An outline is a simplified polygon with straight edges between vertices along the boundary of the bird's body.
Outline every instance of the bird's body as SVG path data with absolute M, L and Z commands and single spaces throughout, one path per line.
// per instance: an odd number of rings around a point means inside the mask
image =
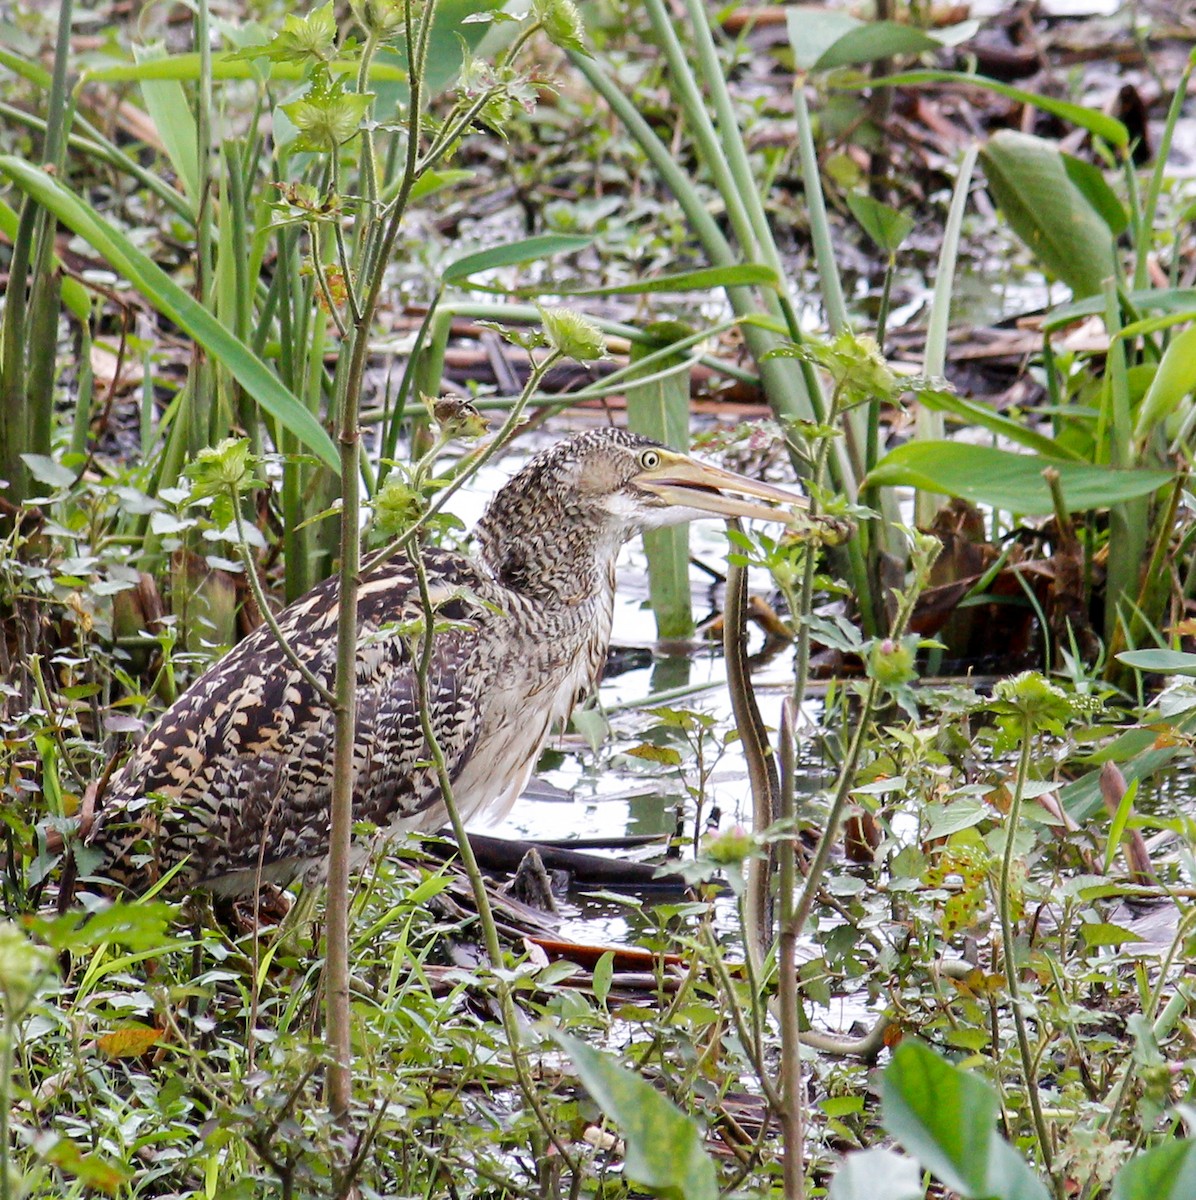
M 503 813 L 520 793 L 555 722 L 562 722 L 600 677 L 611 633 L 615 558 L 621 544 L 645 526 L 671 523 L 737 504 L 760 515 L 768 510 L 720 496 L 718 481 L 740 481 L 618 430 L 578 434 L 537 456 L 497 494 L 479 525 L 480 561 L 434 548 L 422 552 L 436 624 L 427 689 L 430 721 L 464 819 Z M 258 880 L 285 882 L 323 860 L 327 849 L 335 712 L 282 652 L 272 631 L 262 626 L 210 669 L 167 711 L 112 780 L 88 840 L 103 852 L 97 874 L 137 890 L 179 864 L 175 887 L 203 886 L 230 896 L 251 891 Z M 383 828 L 438 829 L 445 809 L 419 712 L 418 658 L 424 615 L 412 562 L 398 558 L 363 577 L 359 592 L 354 818 Z M 335 579 L 322 583 L 279 615 L 279 626 L 297 657 L 330 690 L 334 683 L 338 586 Z M 701 482 L 659 478 L 662 457 L 707 473 Z M 744 479 L 742 490 L 776 499 L 786 494 Z M 696 506 L 659 494 L 682 487 Z

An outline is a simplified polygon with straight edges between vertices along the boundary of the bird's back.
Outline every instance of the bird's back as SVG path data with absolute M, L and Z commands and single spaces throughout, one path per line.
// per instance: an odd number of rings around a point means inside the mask
M 218 891 L 247 891 L 260 868 L 263 879 L 287 879 L 326 853 L 335 711 L 284 654 L 271 630 L 262 626 L 205 673 L 161 718 L 112 780 L 88 840 L 104 852 L 97 874 L 139 888 L 185 859 L 179 882 L 208 884 Z M 355 817 L 381 825 L 438 826 L 442 819 L 439 790 L 423 737 L 418 705 L 419 685 L 411 650 L 423 617 L 411 564 L 399 558 L 365 577 L 360 588 L 357 663 L 358 692 Z M 467 558 L 430 550 L 425 555 L 438 625 L 428 686 L 433 727 L 454 776 L 469 756 L 477 731 L 483 681 L 475 665 L 503 617 L 493 583 Z M 330 691 L 334 683 L 338 584 L 329 579 L 285 610 L 278 620 L 287 642 L 310 672 Z

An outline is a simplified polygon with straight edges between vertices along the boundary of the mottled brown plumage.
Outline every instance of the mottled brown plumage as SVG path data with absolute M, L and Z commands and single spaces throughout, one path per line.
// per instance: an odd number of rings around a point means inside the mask
M 644 528 L 672 524 L 709 513 L 767 516 L 772 511 L 726 494 L 735 492 L 793 503 L 796 497 L 681 457 L 632 434 L 608 428 L 573 436 L 535 457 L 496 494 L 477 530 L 479 561 L 432 548 L 423 552 L 438 620 L 428 687 L 432 722 L 464 818 L 500 814 L 517 798 L 551 729 L 597 683 L 606 656 L 612 622 L 615 558 L 622 544 Z M 162 717 L 112 780 L 87 840 L 103 852 L 98 874 L 138 891 L 181 862 L 175 886 L 203 886 L 230 896 L 252 890 L 256 879 L 286 881 L 321 863 L 327 851 L 334 714 L 262 626 L 207 672 Z M 385 828 L 436 829 L 444 822 L 443 802 L 421 728 L 410 631 L 423 617 L 411 562 L 397 558 L 362 579 L 359 611 L 355 818 Z M 279 614 L 280 629 L 305 666 L 330 689 L 334 680 L 338 582 L 329 579 Z

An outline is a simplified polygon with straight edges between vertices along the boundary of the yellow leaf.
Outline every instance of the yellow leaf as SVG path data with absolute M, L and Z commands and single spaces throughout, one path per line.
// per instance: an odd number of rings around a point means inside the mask
M 97 1038 L 97 1046 L 110 1058 L 132 1058 L 143 1054 L 163 1037 L 165 1030 L 134 1023 Z

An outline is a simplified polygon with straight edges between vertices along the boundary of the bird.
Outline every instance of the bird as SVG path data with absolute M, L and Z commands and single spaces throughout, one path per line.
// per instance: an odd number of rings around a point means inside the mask
M 496 492 L 475 529 L 476 558 L 430 546 L 419 549 L 436 620 L 424 694 L 461 818 L 499 820 L 522 791 L 555 723 L 563 722 L 600 680 L 612 634 L 616 558 L 622 546 L 640 532 L 711 516 L 790 520 L 802 496 L 714 466 L 617 427 L 579 432 L 540 451 Z M 157 721 L 109 781 L 84 840 L 96 852 L 93 873 L 114 889 L 142 892 L 165 877 L 173 891 L 199 889 L 230 900 L 254 894 L 262 884 L 316 879 L 327 858 L 335 716 L 333 706 L 284 653 L 274 632 L 262 625 L 206 671 Z M 359 593 L 353 818 L 387 830 L 436 831 L 445 821 L 446 809 L 421 723 L 419 666 L 424 612 L 413 562 L 398 555 L 362 574 Z M 334 685 L 339 583 L 333 576 L 280 612 L 276 622 L 292 652 L 327 690 Z M 368 847 L 355 847 L 357 863 Z

